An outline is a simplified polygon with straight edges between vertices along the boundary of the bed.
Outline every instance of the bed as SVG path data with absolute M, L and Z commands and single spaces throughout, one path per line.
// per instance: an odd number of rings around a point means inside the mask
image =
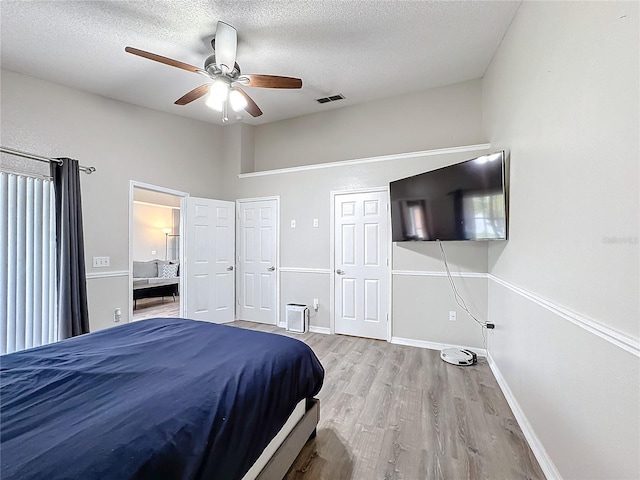
M 0 447 L 1 479 L 69 478 L 84 479 L 242 479 L 251 469 L 256 478 L 281 478 L 315 428 L 318 418 L 318 403 L 313 398 L 322 386 L 324 371 L 313 351 L 303 342 L 284 336 L 191 320 L 171 318 L 146 320 L 116 327 L 53 344 L 3 356 L 1 362 Z M 284 438 L 282 445 L 273 445 L 275 436 Z M 297 406 L 301 414 L 288 421 Z M 274 453 L 262 454 L 268 446 Z

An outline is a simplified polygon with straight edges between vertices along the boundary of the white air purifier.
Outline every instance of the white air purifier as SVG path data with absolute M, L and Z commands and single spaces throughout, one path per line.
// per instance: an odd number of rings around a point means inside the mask
M 286 307 L 286 330 L 289 331 L 299 333 L 304 333 L 308 330 L 309 316 L 309 310 L 306 305 L 289 303 Z

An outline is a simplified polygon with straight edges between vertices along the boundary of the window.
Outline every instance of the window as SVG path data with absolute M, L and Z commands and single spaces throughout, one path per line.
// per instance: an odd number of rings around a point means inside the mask
M 50 180 L 0 172 L 0 255 L 4 260 L 0 265 L 0 353 L 4 354 L 54 342 L 58 339 L 56 288 L 55 212 L 54 189 Z
M 467 238 L 473 238 L 480 239 L 504 237 L 505 231 L 504 196 L 500 194 L 493 195 L 469 196 L 464 197 L 463 202 L 465 233 Z

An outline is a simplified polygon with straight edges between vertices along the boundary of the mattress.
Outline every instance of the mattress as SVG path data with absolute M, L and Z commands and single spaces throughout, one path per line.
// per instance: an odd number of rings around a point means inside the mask
M 184 319 L 152 319 L 112 328 L 46 346 L 4 356 L 0 370 L 2 403 L 0 407 L 1 477 L 5 479 L 64 478 L 100 479 L 187 478 L 240 479 L 246 473 L 287 420 L 299 402 L 316 394 L 322 385 L 324 370 L 307 344 L 288 337 Z

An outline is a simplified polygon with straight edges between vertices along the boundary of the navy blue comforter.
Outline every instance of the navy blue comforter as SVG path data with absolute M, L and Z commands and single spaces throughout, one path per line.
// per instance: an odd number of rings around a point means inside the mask
M 241 479 L 299 402 L 319 392 L 325 371 L 307 344 L 284 336 L 183 319 L 153 319 L 116 327 L 54 344 L 4 356 L 0 360 L 0 457 L 2 479 L 196 479 Z

